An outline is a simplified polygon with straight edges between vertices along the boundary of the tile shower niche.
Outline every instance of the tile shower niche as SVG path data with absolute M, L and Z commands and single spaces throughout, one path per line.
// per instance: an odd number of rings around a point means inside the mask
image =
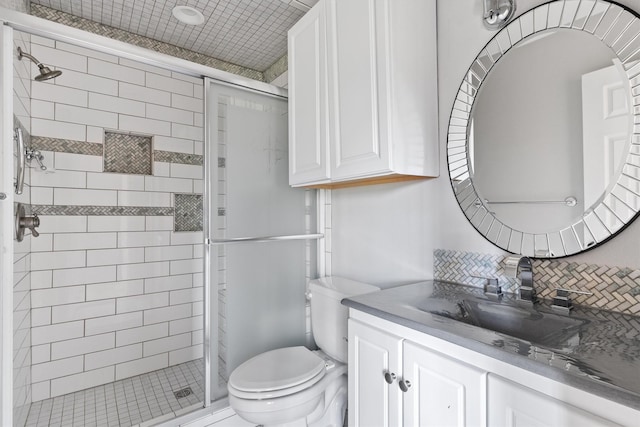
M 104 172 L 129 174 L 152 175 L 153 154 L 152 145 L 152 137 L 148 136 L 104 131 Z

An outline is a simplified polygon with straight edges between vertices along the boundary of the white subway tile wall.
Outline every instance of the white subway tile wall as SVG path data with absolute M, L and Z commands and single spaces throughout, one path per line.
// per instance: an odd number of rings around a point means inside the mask
M 173 232 L 173 216 L 119 216 L 116 207 L 172 208 L 174 192 L 191 193 L 202 187 L 202 166 L 154 161 L 152 176 L 103 172 L 103 156 L 56 151 L 43 151 L 49 171 L 32 170 L 34 204 L 62 206 L 100 206 L 110 213 L 103 215 L 41 215 L 41 236 L 33 241 L 33 254 L 24 258 L 33 271 L 30 282 L 32 311 L 25 319 L 27 327 L 33 326 L 25 360 L 33 361 L 32 377 L 24 380 L 23 388 L 33 383 L 33 402 L 120 380 L 202 357 L 202 250 L 197 249 L 203 241 L 202 232 Z M 175 76 L 168 71 L 34 36 L 31 52 L 46 64 L 63 70 L 62 76 L 46 83 L 25 83 L 24 91 L 32 87 L 32 104 L 25 102 L 24 109 L 32 108 L 32 135 L 103 144 L 105 131 L 130 132 L 153 136 L 154 150 L 194 154 L 196 142 L 202 142 L 202 117 L 195 118 L 202 110 L 202 80 Z
M 13 317 L 13 416 L 15 425 L 24 425 L 29 411 L 30 404 L 32 400 L 31 373 L 32 354 L 30 329 L 32 325 L 31 314 L 31 292 L 32 282 L 31 267 L 32 237 L 28 231 L 22 243 L 14 240 L 13 291 L 14 308 Z M 13 67 L 14 86 L 13 91 L 14 124 L 22 128 L 27 144 L 30 136 L 32 107 L 30 101 L 31 95 L 31 87 L 32 65 L 28 60 L 18 60 L 14 53 Z M 19 47 L 29 53 L 31 47 L 31 36 L 15 30 L 14 35 L 14 52 Z M 31 183 L 30 176 L 26 172 L 23 195 L 15 195 L 15 201 L 25 204 L 29 212 L 31 200 Z M 49 247 L 45 244 L 40 247 L 47 251 Z

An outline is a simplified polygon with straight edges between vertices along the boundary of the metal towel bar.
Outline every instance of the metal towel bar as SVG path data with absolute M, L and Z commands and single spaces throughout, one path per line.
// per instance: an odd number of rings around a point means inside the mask
M 211 245 L 218 245 L 234 243 L 241 243 L 250 242 L 257 243 L 277 241 L 298 240 L 315 240 L 319 239 L 324 238 L 324 234 L 306 234 L 302 235 L 288 235 L 274 236 L 252 237 L 244 237 L 225 239 L 206 239 L 205 243 Z
M 484 202 L 486 204 L 561 204 L 565 205 L 569 207 L 573 207 L 577 205 L 577 200 L 574 196 L 569 196 L 562 200 L 553 200 L 531 201 L 525 201 L 527 200 L 519 201 L 490 201 L 485 199 Z M 481 204 L 480 200 L 475 201 L 477 206 Z

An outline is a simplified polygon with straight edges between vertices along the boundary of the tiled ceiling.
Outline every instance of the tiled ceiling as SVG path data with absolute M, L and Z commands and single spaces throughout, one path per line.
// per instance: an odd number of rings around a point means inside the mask
M 302 17 L 310 5 L 314 4 L 318 0 L 100 0 L 33 0 L 32 3 L 41 5 L 106 25 L 177 46 L 258 71 L 264 71 L 287 52 L 287 30 Z M 185 25 L 172 16 L 172 9 L 178 5 L 185 5 L 193 7 L 202 12 L 205 18 L 204 24 L 197 26 Z

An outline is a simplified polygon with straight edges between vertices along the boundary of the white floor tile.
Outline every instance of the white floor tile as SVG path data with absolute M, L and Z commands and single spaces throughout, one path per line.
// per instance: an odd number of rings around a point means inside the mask
M 200 408 L 204 392 L 203 361 L 199 359 L 136 376 L 104 384 L 111 376 L 111 368 L 99 369 L 77 375 L 70 375 L 68 379 L 51 385 L 54 394 L 66 389 L 73 390 L 78 381 L 87 384 L 102 384 L 94 387 L 55 397 L 49 398 L 49 381 L 41 383 L 37 397 L 46 399 L 32 403 L 27 420 L 26 426 L 46 427 L 56 426 L 75 427 L 94 426 L 99 427 L 116 426 L 121 427 L 134 425 L 149 426 L 173 419 L 177 416 Z M 191 389 L 191 394 L 179 399 L 175 397 L 174 392 L 188 387 Z

